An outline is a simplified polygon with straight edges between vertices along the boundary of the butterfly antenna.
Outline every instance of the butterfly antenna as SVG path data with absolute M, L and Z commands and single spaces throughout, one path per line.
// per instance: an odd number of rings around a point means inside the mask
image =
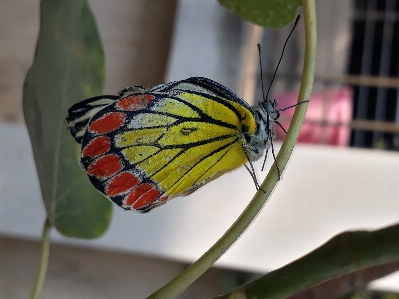
M 260 44 L 257 44 L 259 56 L 260 68 L 261 85 L 262 89 L 262 93 L 263 101 L 266 101 L 264 90 L 263 77 L 263 73 L 262 69 L 263 70 L 261 58 L 261 48 Z
M 294 30 L 297 25 L 300 18 L 300 15 L 298 15 L 296 19 L 292 29 L 285 42 L 283 48 L 281 55 L 274 73 L 270 84 L 266 95 L 266 99 L 264 96 L 265 101 L 267 99 L 273 82 L 275 78 L 276 74 L 282 59 L 284 51 L 288 41 Z M 261 72 L 261 79 L 262 77 L 262 70 Z M 263 91 L 263 88 L 262 89 Z

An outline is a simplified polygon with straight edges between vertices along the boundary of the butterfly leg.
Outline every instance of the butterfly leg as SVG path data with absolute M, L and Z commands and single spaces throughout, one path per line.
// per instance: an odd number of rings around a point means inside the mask
M 257 179 L 255 170 L 253 165 L 247 154 L 246 150 L 245 149 L 245 145 L 243 145 L 244 154 L 246 155 L 248 162 L 250 166 L 249 168 L 246 163 L 245 165 L 244 165 L 247 170 L 250 174 L 253 180 L 257 191 L 260 189 L 261 190 L 265 193 L 266 191 L 262 189 Z
M 271 140 L 271 149 L 273 158 L 275 162 L 276 167 L 278 172 L 278 180 L 281 180 L 281 172 L 278 164 L 276 160 L 276 156 L 275 154 L 274 147 L 272 139 Z M 269 134 L 270 139 L 271 138 L 271 134 Z

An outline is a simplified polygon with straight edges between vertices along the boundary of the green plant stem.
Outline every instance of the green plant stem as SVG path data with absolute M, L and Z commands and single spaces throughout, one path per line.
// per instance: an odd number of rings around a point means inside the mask
M 263 191 L 258 192 L 247 207 L 235 222 L 223 236 L 204 254 L 195 262 L 173 279 L 165 285 L 148 297 L 148 299 L 165 299 L 174 298 L 184 290 L 201 275 L 228 250 L 249 226 L 267 201 L 275 187 L 279 179 L 276 167 L 272 167 L 267 176 L 262 186 Z M 298 104 L 309 99 L 313 85 L 316 51 L 316 20 L 314 0 L 303 0 L 304 13 L 305 33 L 305 52 L 303 74 L 299 95 Z M 304 120 L 308 104 L 306 103 L 297 106 L 294 114 L 292 123 L 276 160 L 279 166 L 281 171 L 283 171 L 290 157 L 299 134 L 300 129 Z
M 300 91 L 299 92 L 298 103 L 309 100 L 313 88 L 314 74 L 316 59 L 317 40 L 316 21 L 316 17 L 315 0 L 302 0 L 304 18 L 305 40 L 304 60 Z M 279 166 L 282 170 L 285 168 L 288 162 L 298 138 L 300 130 L 304 121 L 306 113 L 308 107 L 308 103 L 303 103 L 296 107 L 289 129 L 276 159 Z M 277 168 L 273 167 L 271 172 L 267 174 L 273 177 L 272 182 L 273 183 L 278 180 L 278 175 Z M 268 177 L 266 177 L 265 184 L 265 188 L 268 181 Z
M 52 226 L 49 220 L 49 218 L 47 218 L 44 224 L 42 235 L 42 240 L 41 255 L 39 268 L 35 285 L 33 287 L 30 297 L 30 299 L 38 299 L 41 293 L 45 278 L 48 265 L 49 254 L 50 250 L 50 235 Z

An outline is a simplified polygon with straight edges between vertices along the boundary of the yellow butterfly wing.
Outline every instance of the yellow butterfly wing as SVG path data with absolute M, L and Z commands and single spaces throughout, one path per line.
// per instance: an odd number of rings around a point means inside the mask
M 92 117 L 82 141 L 82 154 L 81 163 L 86 170 L 93 185 L 113 201 L 125 209 L 132 209 L 145 212 L 175 196 L 187 194 L 213 179 L 246 163 L 248 159 L 244 148 L 250 143 L 245 136 L 255 134 L 257 126 L 253 110 L 247 103 L 225 87 L 209 79 L 195 77 L 154 87 L 149 90 L 129 93 L 105 108 Z
M 163 97 L 154 101 L 147 111 L 143 111 L 132 119 L 130 123 L 125 126 L 125 131 L 117 136 L 116 146 L 125 148 L 121 151 L 131 163 L 142 170 L 164 190 L 165 194 L 171 198 L 191 191 L 212 178 L 245 164 L 247 160 L 243 147 L 243 127 L 249 128 L 254 132 L 257 128 L 251 111 L 241 104 L 228 99 L 198 90 L 194 92 L 192 89 L 176 92 L 174 96 Z

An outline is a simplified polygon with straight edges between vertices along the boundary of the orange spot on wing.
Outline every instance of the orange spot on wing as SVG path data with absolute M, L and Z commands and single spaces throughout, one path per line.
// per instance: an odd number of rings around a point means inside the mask
M 121 170 L 122 168 L 122 163 L 119 157 L 115 155 L 107 155 L 105 156 L 100 158 L 90 165 L 87 169 L 87 173 L 92 176 L 94 176 L 100 178 L 108 177 L 115 174 Z
M 142 183 L 144 184 L 141 184 L 131 192 L 130 193 L 127 197 L 124 206 L 131 206 L 132 209 L 139 209 L 144 207 L 154 202 L 161 193 L 161 191 L 157 189 L 152 185 L 147 183 Z
M 82 155 L 83 157 L 88 156 L 93 157 L 106 153 L 110 148 L 110 140 L 109 138 L 105 136 L 100 136 L 102 137 L 97 137 L 92 140 L 82 151 Z
M 106 114 L 102 117 L 92 122 L 89 126 L 89 130 L 94 133 L 99 134 L 103 134 L 108 133 L 115 130 L 120 127 L 125 119 L 126 115 L 124 113 L 116 112 L 113 112 Z
M 122 172 L 111 179 L 105 191 L 106 195 L 110 196 L 114 196 L 125 192 L 131 189 L 140 183 L 140 179 L 135 175 L 129 172 Z
M 123 110 L 125 110 L 134 111 L 144 109 L 148 104 L 151 101 L 155 98 L 155 96 L 150 94 L 141 94 L 139 95 L 129 96 L 118 101 L 117 106 L 119 108 Z

